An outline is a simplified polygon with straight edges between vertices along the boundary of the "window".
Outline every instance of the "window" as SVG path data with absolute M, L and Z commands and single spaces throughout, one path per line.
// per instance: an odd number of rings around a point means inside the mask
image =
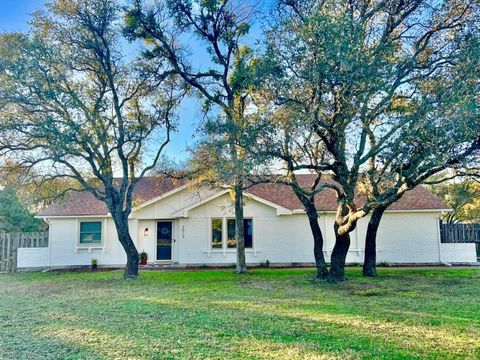
M 253 223 L 252 219 L 244 219 L 244 234 L 245 248 L 252 248 L 253 246 Z
M 236 241 L 235 232 L 236 234 L 235 226 L 236 222 L 235 219 L 227 219 L 227 248 L 236 248 Z
M 80 222 L 80 244 L 101 244 L 102 238 L 102 224 L 99 220 L 98 222 Z
M 222 227 L 222 219 L 212 219 L 212 236 L 211 243 L 212 249 L 221 249 L 222 247 L 222 232 L 223 234 Z
M 253 223 L 252 219 L 244 219 L 244 234 L 245 248 L 253 248 Z M 227 219 L 227 248 L 236 248 L 235 227 L 236 222 L 235 219 Z

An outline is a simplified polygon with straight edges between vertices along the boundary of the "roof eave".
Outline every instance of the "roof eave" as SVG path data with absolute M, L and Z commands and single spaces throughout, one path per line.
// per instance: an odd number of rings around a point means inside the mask
M 59 219 L 63 218 L 67 219 L 72 218 L 111 218 L 111 214 L 86 214 L 82 215 L 36 215 L 35 218 L 40 219 L 50 219 L 59 218 Z

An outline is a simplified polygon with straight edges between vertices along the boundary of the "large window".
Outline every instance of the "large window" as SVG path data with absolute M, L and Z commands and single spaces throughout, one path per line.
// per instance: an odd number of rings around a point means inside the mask
M 102 240 L 102 224 L 99 220 L 98 222 L 80 222 L 80 244 L 101 244 Z
M 245 248 L 253 248 L 253 223 L 252 219 L 244 219 L 244 232 Z M 234 219 L 227 219 L 227 248 L 236 248 L 235 228 L 236 220 Z
M 223 239 L 222 233 L 223 235 L 222 226 L 222 219 L 212 219 L 212 236 L 211 243 L 212 249 L 221 249 L 222 247 L 222 237 Z
M 214 249 L 236 249 L 235 226 L 236 222 L 235 219 L 226 219 L 226 230 L 223 226 L 224 222 L 222 218 L 215 218 L 211 220 L 211 248 Z M 253 248 L 253 219 L 244 219 L 244 230 L 245 248 Z M 224 244 L 223 237 L 225 232 L 226 244 Z

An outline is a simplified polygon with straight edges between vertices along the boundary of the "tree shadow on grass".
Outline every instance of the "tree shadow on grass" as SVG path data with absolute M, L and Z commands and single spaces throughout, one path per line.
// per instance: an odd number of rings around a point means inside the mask
M 23 316 L 14 330 L 0 330 L 0 334 L 11 338 L 2 340 L 9 354 L 23 355 L 14 358 L 208 358 L 313 358 L 383 358 L 387 359 L 419 357 L 424 358 L 480 358 L 478 322 L 473 321 L 473 326 L 463 325 L 478 307 L 465 305 L 466 298 L 452 296 L 439 301 L 443 288 L 429 277 L 409 274 L 401 278 L 376 279 L 370 283 L 356 277 L 337 286 L 313 282 L 312 271 L 287 272 L 279 276 L 265 271 L 240 278 L 232 274 L 221 272 L 195 274 L 193 279 L 186 273 L 149 275 L 139 281 L 125 282 L 113 276 L 67 278 L 73 281 L 39 281 L 45 287 L 52 285 L 52 292 L 36 285 L 26 292 L 21 282 L 15 285 L 20 292 L 11 291 L 1 299 L 5 301 L 15 301 L 17 313 Z M 476 293 L 477 287 L 464 280 L 449 290 L 454 295 L 465 290 Z M 436 308 L 449 305 L 454 309 L 453 315 L 439 313 Z M 467 316 L 458 325 L 458 317 L 463 311 Z M 433 319 L 443 319 L 441 324 L 429 324 Z M 471 313 L 455 308 L 463 306 Z M 372 296 L 367 294 L 372 291 L 379 293 Z M 428 303 L 429 296 L 436 297 Z
M 110 355 L 117 353 L 150 358 L 161 355 L 176 358 L 243 358 L 247 357 L 266 358 L 336 358 L 386 358 L 390 359 L 410 357 L 435 358 L 475 357 L 479 353 L 475 333 L 469 336 L 444 329 L 397 322 L 370 319 L 359 315 L 326 313 L 321 311 L 313 312 L 309 309 L 287 308 L 236 301 L 221 300 L 208 302 L 199 307 L 198 303 L 187 304 L 180 299 L 164 299 L 152 296 L 130 299 L 120 305 L 123 315 L 121 319 L 115 319 L 115 310 L 99 307 L 80 324 L 58 324 L 43 329 L 38 334 L 94 349 L 98 353 Z M 101 341 L 92 344 L 85 340 L 87 334 L 93 334 Z M 115 346 L 116 342 L 125 340 L 128 336 L 127 349 Z

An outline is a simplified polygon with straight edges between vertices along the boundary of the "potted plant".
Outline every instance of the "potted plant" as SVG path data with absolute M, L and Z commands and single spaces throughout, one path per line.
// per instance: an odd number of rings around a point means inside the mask
M 91 260 L 91 270 L 93 271 L 97 270 L 97 266 L 98 262 L 97 259 L 93 258 Z
M 148 255 L 145 251 L 143 251 L 139 254 L 140 260 L 140 264 L 143 265 L 147 265 Z

